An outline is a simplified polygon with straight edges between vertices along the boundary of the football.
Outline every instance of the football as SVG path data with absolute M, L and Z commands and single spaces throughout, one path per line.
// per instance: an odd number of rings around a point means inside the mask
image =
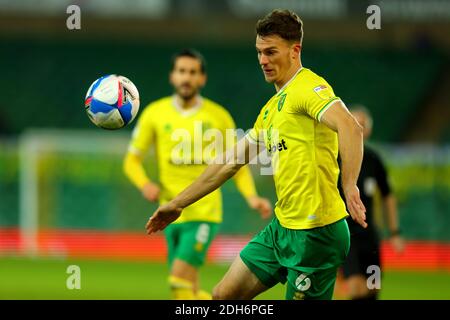
M 107 75 L 98 79 L 92 83 L 87 92 L 85 99 L 85 109 L 89 118 L 98 127 L 105 129 L 113 130 L 122 128 L 133 121 L 139 110 L 140 103 L 138 90 L 134 84 L 126 77 L 119 75 Z

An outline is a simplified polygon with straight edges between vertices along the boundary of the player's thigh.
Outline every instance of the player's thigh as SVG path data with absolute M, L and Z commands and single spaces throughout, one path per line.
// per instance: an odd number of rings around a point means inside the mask
M 278 283 L 285 283 L 286 281 L 287 270 L 280 262 L 278 258 L 279 255 L 278 250 L 279 241 L 278 237 L 279 233 L 279 221 L 275 218 L 260 232 L 244 247 L 240 253 L 240 257 L 242 261 L 253 274 L 267 287 L 271 287 Z
M 269 288 L 262 283 L 258 278 L 247 266 L 242 260 L 240 256 L 237 256 L 227 272 L 217 286 L 213 289 L 213 299 L 218 300 L 234 300 L 238 299 L 243 300 L 248 300 L 252 299 Z
M 219 226 L 217 223 L 203 222 L 187 222 L 183 224 L 183 228 L 181 231 L 178 247 L 174 258 L 182 260 L 196 268 L 197 268 L 203 265 L 206 259 L 207 252 L 212 242 L 218 231 Z
M 318 270 L 309 270 L 306 272 L 300 272 L 296 270 L 289 269 L 288 274 L 288 280 L 286 288 L 286 300 L 330 300 L 333 298 L 334 288 L 336 282 L 337 272 L 337 268 L 328 268 L 330 269 Z
M 294 254 L 285 254 L 281 262 L 288 268 L 287 282 L 286 299 L 332 299 L 338 268 L 342 265 L 349 250 L 350 241 L 350 237 L 346 221 L 342 220 L 324 227 L 307 230 L 296 230 L 290 231 L 285 235 L 292 248 L 287 248 L 287 253 L 291 250 Z
M 280 282 L 285 283 L 286 279 L 286 269 L 280 265 L 275 254 L 274 233 L 276 230 L 276 221 L 274 218 L 271 223 L 267 226 L 259 233 L 244 247 L 239 256 L 235 260 L 227 273 L 215 289 L 216 298 L 227 299 L 250 299 L 271 287 Z

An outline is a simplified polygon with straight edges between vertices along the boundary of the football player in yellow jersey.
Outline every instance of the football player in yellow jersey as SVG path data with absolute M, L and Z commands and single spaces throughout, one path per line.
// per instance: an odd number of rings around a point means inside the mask
M 235 138 L 228 131 L 234 132 L 235 126 L 233 119 L 223 107 L 204 97 L 200 96 L 199 91 L 206 83 L 206 76 L 204 59 L 197 51 L 188 49 L 180 52 L 174 56 L 170 80 L 175 90 L 175 94 L 158 100 L 149 104 L 142 113 L 135 128 L 124 163 L 124 170 L 128 177 L 149 201 L 159 200 L 160 204 L 167 203 L 200 175 L 207 166 L 206 162 L 215 156 L 214 152 L 221 152 L 228 142 L 227 137 L 231 139 L 231 145 L 235 144 Z M 210 299 L 211 295 L 199 288 L 198 269 L 204 262 L 209 247 L 222 221 L 222 202 L 220 190 L 216 190 L 187 209 L 175 223 L 165 230 L 168 247 L 168 256 L 170 271 L 169 282 L 175 299 Z M 250 207 L 259 211 L 264 218 L 270 217 L 271 206 L 268 200 L 258 197 L 249 168 L 244 166 L 235 176 L 235 181 L 239 190 L 246 199 Z M 148 178 L 142 164 L 145 154 L 153 143 L 158 164 L 160 186 L 153 182 Z
M 250 299 L 278 283 L 287 283 L 286 299 L 331 299 L 338 269 L 348 253 L 350 243 L 346 207 L 337 188 L 339 169 L 337 161 L 338 150 L 341 158 L 342 185 L 348 210 L 354 220 L 366 228 L 365 208 L 360 198 L 357 182 L 363 155 L 363 136 L 361 127 L 326 81 L 312 71 L 302 66 L 301 58 L 303 23 L 295 13 L 287 10 L 274 10 L 256 23 L 256 48 L 259 62 L 267 82 L 273 83 L 277 92 L 262 109 L 252 130 L 238 142 L 234 149 L 208 167 L 197 180 L 168 203 L 160 207 L 149 220 L 146 226 L 148 234 L 164 229 L 168 224 L 182 214 L 182 210 L 214 190 L 235 174 L 243 164 L 252 160 L 257 144 L 263 144 L 271 155 L 274 180 L 278 200 L 275 207 L 275 215 L 270 224 L 251 240 L 235 260 L 222 280 L 214 289 L 213 297 L 217 299 Z

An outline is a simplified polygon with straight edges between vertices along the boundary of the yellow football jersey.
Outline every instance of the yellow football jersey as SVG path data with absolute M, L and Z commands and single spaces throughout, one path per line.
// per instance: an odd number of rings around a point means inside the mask
M 129 152 L 142 156 L 146 154 L 150 146 L 154 144 L 158 164 L 159 178 L 161 187 L 160 204 L 164 204 L 172 199 L 189 185 L 206 169 L 208 161 L 214 159 L 217 153 L 228 147 L 232 146 L 236 141 L 227 129 L 235 130 L 235 124 L 231 116 L 226 109 L 210 100 L 199 96 L 199 104 L 185 111 L 177 103 L 175 96 L 169 96 L 156 101 L 148 105 L 143 111 L 133 132 L 129 148 Z M 206 221 L 220 223 L 222 219 L 222 198 L 220 188 L 186 208 L 176 223 L 191 221 Z M 239 190 L 247 196 L 256 194 L 253 181 L 248 167 L 243 167 L 239 176 L 240 181 L 236 181 L 238 185 Z
M 336 97 L 331 87 L 323 78 L 306 68 L 301 68 L 292 79 L 271 98 L 262 109 L 255 123 L 254 127 L 247 136 L 252 143 L 263 143 L 271 156 L 273 175 L 278 200 L 275 209 L 275 213 L 282 226 L 292 229 L 307 229 L 327 225 L 347 216 L 346 207 L 338 191 L 337 184 L 339 169 L 337 161 L 338 149 L 337 133 L 320 122 L 322 115 L 332 104 L 340 99 Z

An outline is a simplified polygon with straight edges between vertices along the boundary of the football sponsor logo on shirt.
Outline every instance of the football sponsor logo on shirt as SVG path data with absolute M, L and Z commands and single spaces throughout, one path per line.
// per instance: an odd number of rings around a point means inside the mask
M 277 151 L 287 150 L 286 142 L 282 137 L 281 141 L 279 138 L 279 134 L 278 130 L 273 128 L 273 124 L 270 125 L 270 126 L 265 133 L 266 133 L 267 141 L 267 148 L 268 152 L 273 154 Z
M 269 153 L 274 153 L 277 151 L 282 152 L 280 151 L 287 150 L 286 141 L 283 139 L 281 139 L 281 142 L 269 143 L 267 149 Z
M 333 97 L 333 94 L 331 90 L 332 89 L 325 85 L 320 85 L 318 86 L 317 86 L 313 89 L 314 91 L 320 98 L 325 100 Z

